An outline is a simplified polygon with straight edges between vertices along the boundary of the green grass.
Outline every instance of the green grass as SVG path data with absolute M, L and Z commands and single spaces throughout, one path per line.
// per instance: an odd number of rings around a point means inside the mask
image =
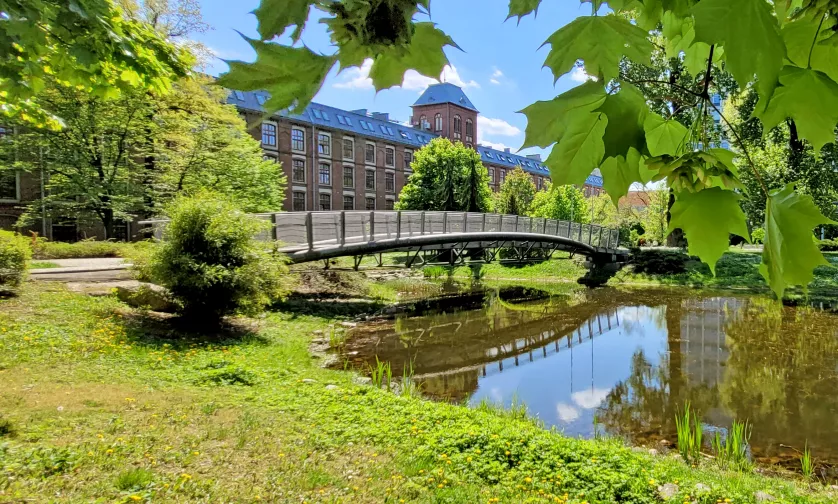
M 39 261 L 32 261 L 28 264 L 29 269 L 51 269 L 60 267 L 61 266 L 53 262 Z
M 55 242 L 39 239 L 33 246 L 33 257 L 37 260 L 62 259 L 85 258 L 99 258 L 130 257 L 147 246 L 146 242 L 130 243 L 108 241 L 84 240 L 73 243 Z
M 540 427 L 517 406 L 513 411 L 435 403 L 354 383 L 351 373 L 325 369 L 309 354 L 308 345 L 340 320 L 310 314 L 299 304 L 254 320 L 236 320 L 228 330 L 198 335 L 174 321 L 131 309 L 111 297 L 86 297 L 49 283 L 26 284 L 18 297 L 0 300 L 0 409 L 7 424 L 0 439 L 0 493 L 4 502 L 229 502 L 474 503 L 478 502 L 657 503 L 656 486 L 677 481 L 679 490 L 671 502 L 709 504 L 728 498 L 735 503 L 754 502 L 755 491 L 769 492 L 781 502 L 834 502 L 837 495 L 799 480 L 768 478 L 757 474 L 720 471 L 708 463 L 694 469 L 671 457 L 654 457 L 611 439 L 588 441 L 569 438 Z M 711 490 L 696 493 L 699 482 Z

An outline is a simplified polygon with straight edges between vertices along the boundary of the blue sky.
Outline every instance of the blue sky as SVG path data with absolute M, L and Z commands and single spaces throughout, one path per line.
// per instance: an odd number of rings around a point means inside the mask
M 564 76 L 554 87 L 551 71 L 542 67 L 549 48 L 538 48 L 557 29 L 578 16 L 590 13 L 590 4 L 580 4 L 574 1 L 544 2 L 536 18 L 529 16 L 516 25 L 516 19 L 506 20 L 508 0 L 436 0 L 431 3 L 431 20 L 450 35 L 463 51 L 448 47 L 447 52 L 452 67 L 445 70 L 445 81 L 462 86 L 483 117 L 478 124 L 479 142 L 500 148 L 507 146 L 515 151 L 523 144 L 526 117 L 515 112 L 538 100 L 551 99 L 585 78 L 583 73 Z M 392 118 L 404 122 L 410 117 L 410 108 L 421 92 L 432 80 L 409 71 L 402 87 L 376 93 L 365 74 L 366 68 L 331 73 L 314 101 L 346 109 L 366 108 L 372 111 L 390 112 Z M 235 30 L 251 37 L 257 37 L 255 17 L 250 12 L 258 6 L 259 0 L 202 0 L 202 14 L 213 30 L 193 37 L 209 47 L 217 57 L 207 70 L 215 76 L 227 70 L 227 65 L 221 59 L 254 60 L 256 55 Z M 325 31 L 316 20 L 320 12 L 314 11 L 301 41 L 313 50 L 328 54 L 335 52 Z M 542 152 L 537 148 L 525 152 Z

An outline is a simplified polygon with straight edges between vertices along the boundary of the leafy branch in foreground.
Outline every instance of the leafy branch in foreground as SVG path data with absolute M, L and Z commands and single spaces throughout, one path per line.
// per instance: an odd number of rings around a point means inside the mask
M 615 202 L 634 184 L 666 179 L 676 195 L 670 229 L 682 228 L 693 252 L 713 267 L 731 232 L 748 238 L 748 225 L 739 203 L 744 186 L 733 161 L 743 155 L 757 178 L 762 180 L 740 135 L 712 101 L 710 95 L 735 89 L 754 89 L 759 98 L 754 114 L 768 131 L 781 122 L 795 122 L 800 139 L 818 149 L 835 141 L 834 129 L 838 121 L 838 5 L 820 0 L 581 0 L 591 4 L 591 16 L 581 16 L 556 31 L 544 42 L 551 47 L 544 63 L 557 79 L 580 65 L 593 79 L 548 101 L 540 101 L 522 110 L 528 120 L 524 146 L 553 147 L 547 161 L 554 184 L 580 184 L 594 168 L 602 168 L 605 186 Z M 431 23 L 414 20 L 430 9 L 430 0 L 264 0 L 256 12 L 262 41 L 251 41 L 258 54 L 255 64 L 235 62 L 220 82 L 229 88 L 266 89 L 273 94 L 267 108 L 300 110 L 308 104 L 335 63 L 342 69 L 373 60 L 370 76 L 377 90 L 400 84 L 408 68 L 430 76 L 438 76 L 447 61 L 443 49 L 454 41 Z M 791 186 L 773 194 L 762 184 L 767 197 L 766 243 L 762 272 L 779 298 L 789 285 L 806 284 L 822 259 L 813 244 L 812 227 L 832 221 L 820 215 L 810 200 L 795 193 Z M 322 19 L 337 50 L 331 55 L 319 55 L 297 46 L 313 8 L 326 14 Z M 659 52 L 677 63 L 678 71 L 653 78 L 632 79 L 621 69 L 628 64 L 648 67 Z M 538 11 L 541 0 L 510 0 L 508 18 L 521 18 Z M 709 116 L 719 113 L 728 133 L 737 139 L 736 151 L 720 148 L 718 129 Z M 650 84 L 661 89 L 662 102 L 652 103 L 638 87 Z M 292 28 L 291 45 L 265 43 Z M 678 95 L 677 103 L 666 98 Z

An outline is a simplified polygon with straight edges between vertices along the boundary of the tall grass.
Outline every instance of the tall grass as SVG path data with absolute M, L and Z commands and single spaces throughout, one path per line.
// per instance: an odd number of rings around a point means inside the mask
M 413 378 L 414 374 L 413 364 L 412 360 L 408 365 L 404 365 L 402 377 L 400 384 L 400 394 L 403 396 L 412 397 L 416 397 L 420 395 L 420 390 Z
M 809 480 L 813 479 L 814 475 L 814 464 L 812 458 L 810 449 L 808 447 L 808 441 L 805 446 L 803 454 L 801 458 L 801 466 L 802 472 L 805 478 Z
M 733 468 L 739 470 L 748 470 L 751 466 L 751 462 L 748 455 L 748 447 L 752 431 L 752 427 L 747 421 L 741 422 L 735 420 L 726 437 L 723 440 L 720 433 L 716 432 L 711 444 L 718 463 L 722 468 Z
M 376 355 L 376 367 L 371 369 L 371 375 L 372 385 L 377 388 L 385 388 L 389 390 L 392 384 L 392 369 L 389 362 L 381 362 Z
M 678 450 L 685 461 L 696 464 L 700 461 L 702 444 L 703 433 L 700 420 L 697 414 L 690 409 L 690 403 L 686 402 L 683 415 L 676 415 L 677 442 Z
M 441 266 L 429 266 L 423 269 L 423 274 L 425 278 L 438 279 L 448 274 L 448 268 Z

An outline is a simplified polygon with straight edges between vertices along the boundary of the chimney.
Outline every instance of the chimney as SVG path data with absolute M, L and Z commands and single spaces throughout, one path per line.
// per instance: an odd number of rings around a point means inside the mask
M 529 159 L 531 159 L 540 162 L 542 161 L 541 156 L 540 154 L 530 154 L 525 156 Z
M 384 121 L 385 122 L 389 122 L 389 113 L 372 112 L 372 118 L 376 120 Z
M 366 116 L 367 114 L 367 109 L 358 109 L 356 110 L 352 110 L 351 112 L 355 114 Z

